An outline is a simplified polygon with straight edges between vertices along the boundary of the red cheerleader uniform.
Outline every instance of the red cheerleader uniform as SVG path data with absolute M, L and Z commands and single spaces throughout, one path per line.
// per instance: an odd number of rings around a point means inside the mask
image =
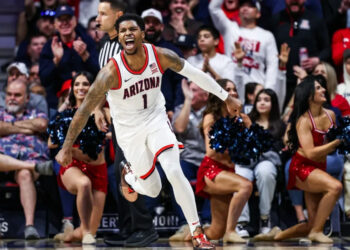
M 72 163 L 66 166 L 60 168 L 59 174 L 57 177 L 58 185 L 64 189 L 67 190 L 63 183 L 61 179 L 62 175 L 64 175 L 65 171 L 71 167 L 78 167 L 90 180 L 92 185 L 92 189 L 104 192 L 106 195 L 107 193 L 108 178 L 107 169 L 107 164 L 105 163 L 98 165 L 92 165 L 78 160 L 74 158 L 73 159 Z
M 313 170 L 317 168 L 326 171 L 326 162 L 317 162 L 309 159 L 303 156 L 296 152 L 293 156 L 290 164 L 289 173 L 289 179 L 287 189 L 299 189 L 295 186 L 296 180 L 296 175 L 300 180 L 305 181 L 308 176 Z M 326 136 L 327 131 L 317 129 L 314 119 L 310 111 L 308 111 L 309 116 L 312 124 L 312 128 L 311 132 L 313 138 L 314 146 L 320 146 L 324 144 L 325 134 Z M 334 122 L 328 112 L 325 109 L 325 111 L 331 123 L 330 129 L 334 126 Z
M 235 173 L 234 169 L 227 166 L 214 160 L 209 157 L 205 156 L 203 160 L 202 161 L 197 173 L 196 194 L 205 198 L 210 198 L 210 195 L 206 192 L 204 190 L 205 184 L 206 186 L 204 179 L 205 176 L 211 180 L 213 180 L 221 171 L 225 171 L 223 170 Z

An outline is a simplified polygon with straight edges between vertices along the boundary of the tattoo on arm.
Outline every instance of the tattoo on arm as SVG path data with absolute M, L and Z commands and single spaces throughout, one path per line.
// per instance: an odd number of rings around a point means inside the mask
M 89 117 L 91 113 L 98 104 L 104 99 L 106 94 L 108 90 L 118 83 L 118 79 L 116 71 L 112 61 L 110 61 L 105 67 L 101 69 L 96 78 L 94 82 L 91 86 L 86 97 L 81 105 L 75 114 L 70 125 L 65 139 L 64 146 L 66 148 L 72 147 L 76 139 L 86 124 Z
M 168 49 L 164 48 L 158 48 L 157 46 L 157 51 L 159 56 L 162 67 L 165 69 L 169 68 L 174 71 L 177 72 L 181 71 L 184 65 L 184 60 L 181 58 L 174 52 Z

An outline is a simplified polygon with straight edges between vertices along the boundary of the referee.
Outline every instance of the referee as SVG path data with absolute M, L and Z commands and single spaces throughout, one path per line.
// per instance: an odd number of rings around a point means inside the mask
M 115 150 L 115 159 L 114 166 L 116 178 L 116 191 L 117 195 L 116 199 L 118 209 L 120 234 L 104 238 L 105 243 L 116 246 L 137 247 L 143 247 L 147 246 L 158 239 L 158 235 L 153 226 L 153 219 L 146 207 L 144 203 L 144 197 L 140 194 L 137 200 L 132 203 L 128 202 L 120 193 L 119 187 L 121 175 L 120 163 L 125 160 L 124 154 L 116 141 L 114 129 L 112 129 L 113 137 L 113 143 Z M 125 10 L 125 5 L 122 0 L 100 0 L 98 8 L 98 15 L 96 19 L 97 27 L 101 30 L 107 33 L 103 46 L 99 54 L 99 63 L 101 68 L 107 64 L 108 60 L 116 54 L 120 52 L 122 48 L 118 41 L 118 36 L 115 27 L 116 20 L 122 15 Z

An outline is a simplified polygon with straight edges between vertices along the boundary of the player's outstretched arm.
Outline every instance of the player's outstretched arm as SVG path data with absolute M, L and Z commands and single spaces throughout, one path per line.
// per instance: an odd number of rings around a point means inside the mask
M 189 63 L 185 60 L 181 58 L 175 53 L 169 49 L 161 48 L 157 47 L 157 51 L 162 68 L 165 70 L 169 68 L 174 71 L 186 77 L 195 83 L 203 89 L 215 95 L 222 100 L 226 102 L 228 108 L 230 113 L 232 114 L 238 110 L 241 110 L 241 103 L 239 99 L 229 96 L 227 92 L 211 77 L 207 74 L 196 68 Z
M 114 86 L 118 85 L 118 79 L 114 64 L 111 60 L 106 66 L 101 69 L 96 78 L 94 82 L 91 86 L 82 104 L 76 112 L 70 124 L 64 143 L 62 148 L 56 156 L 57 162 L 64 166 L 68 165 L 72 159 L 72 154 L 71 150 L 74 143 L 83 128 L 84 128 L 91 113 L 100 102 L 104 98 L 107 91 Z

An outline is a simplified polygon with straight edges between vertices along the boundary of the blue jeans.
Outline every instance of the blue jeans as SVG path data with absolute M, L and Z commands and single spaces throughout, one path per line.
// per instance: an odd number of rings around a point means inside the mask
M 61 204 L 63 212 L 63 216 L 66 217 L 73 217 L 73 211 L 74 207 L 75 199 L 76 196 L 70 193 L 66 190 L 60 187 L 58 187 L 60 197 L 61 201 Z M 61 167 L 55 160 L 54 162 L 54 171 L 56 175 L 58 175 Z

